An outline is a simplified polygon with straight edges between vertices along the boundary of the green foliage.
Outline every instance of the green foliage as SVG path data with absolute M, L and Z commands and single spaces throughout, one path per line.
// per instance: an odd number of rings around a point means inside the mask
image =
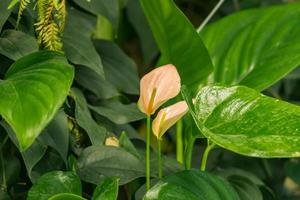
M 212 141 L 222 147 L 244 155 L 259 157 L 298 157 L 299 153 L 298 142 L 297 138 L 300 133 L 300 123 L 299 119 L 300 107 L 280 100 L 265 96 L 254 90 L 243 86 L 223 87 L 225 86 L 207 86 L 200 90 L 195 99 L 193 116 L 198 127 L 203 134 Z
M 192 0 L 87 0 L 2 0 L 0 4 L 0 193 L 0 199 L 48 199 L 52 200 L 85 199 L 178 199 L 231 199 L 250 200 L 299 199 L 300 184 L 299 165 L 299 125 L 300 79 L 298 65 L 300 4 L 277 0 L 260 0 L 226 1 L 199 34 L 193 25 L 199 26 L 218 1 Z M 135 105 L 139 94 L 139 78 L 160 64 L 173 63 L 177 68 L 186 87 L 182 87 L 182 93 L 190 108 L 190 113 L 182 121 L 184 142 L 180 140 L 180 134 L 175 127 L 171 128 L 162 140 L 163 179 L 158 179 L 156 141 L 153 136 L 151 143 L 151 189 L 147 192 L 145 182 L 145 117 Z M 207 171 L 185 170 L 183 165 L 174 159 L 176 146 L 183 142 L 185 146 L 184 162 L 186 169 L 197 168 L 205 165 Z M 200 163 L 207 143 L 214 146 L 206 162 Z M 117 146 L 108 146 L 107 137 L 115 137 Z M 40 51 L 40 49 L 50 49 L 55 51 Z M 267 6 L 275 3 L 281 3 L 276 6 Z M 255 9 L 243 10 L 251 7 Z
M 188 171 L 183 171 L 166 177 L 161 180 L 148 191 L 143 199 L 146 200 L 166 200 L 171 199 L 176 200 L 180 200 L 184 199 L 189 200 L 227 200 L 238 200 L 239 198 L 233 188 L 229 184 L 229 183 L 209 173 L 205 172 L 201 172 L 193 170 Z
M 1 80 L 0 87 L 0 96 L 3 96 L 0 100 L 0 112 L 4 119 L 11 125 L 15 132 L 20 146 L 19 146 L 22 151 L 28 148 L 53 117 L 67 96 L 69 89 L 73 79 L 73 68 L 69 65 L 61 54 L 48 51 L 41 51 L 24 57 L 15 62 L 9 69 L 5 76 L 5 80 Z M 29 117 L 25 117 L 28 113 L 32 113 Z M 35 113 L 31 112 L 35 109 Z
M 149 23 L 158 46 L 162 54 L 164 64 L 165 63 L 172 63 L 177 67 L 183 83 L 189 86 L 195 86 L 196 88 L 207 79 L 207 76 L 211 73 L 213 69 L 211 61 L 207 51 L 200 37 L 192 25 L 178 8 L 172 0 L 159 0 L 155 1 L 141 0 L 141 4 Z
M 115 177 L 107 177 L 109 178 L 105 178 L 96 188 L 93 194 L 92 200 L 116 200 L 118 195 L 118 187 L 119 179 Z
M 283 5 L 240 12 L 229 16 L 217 22 L 207 26 L 201 33 L 204 42 L 208 49 L 215 67 L 212 82 L 223 83 L 229 85 L 241 84 L 258 90 L 260 91 L 270 86 L 285 76 L 300 64 L 300 57 L 295 54 L 300 48 L 299 37 L 300 29 L 298 25 L 300 18 L 300 3 Z
M 62 193 L 71 193 L 79 195 L 81 195 L 81 183 L 79 177 L 77 177 L 77 175 L 72 172 L 53 171 L 45 174 L 37 180 L 37 181 L 32 187 L 28 193 L 28 195 L 27 199 L 30 200 L 47 200 L 51 197 L 57 194 Z

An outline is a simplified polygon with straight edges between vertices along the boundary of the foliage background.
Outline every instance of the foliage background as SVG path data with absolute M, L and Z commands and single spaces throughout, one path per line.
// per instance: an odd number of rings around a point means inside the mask
M 72 170 L 80 153 L 91 144 L 103 143 L 106 136 L 111 135 L 120 136 L 124 130 L 141 152 L 144 146 L 143 139 L 145 127 L 142 114 L 138 111 L 135 105 L 139 91 L 139 78 L 155 66 L 159 58 L 159 53 L 151 32 L 140 6 L 138 0 L 112 0 L 108 3 L 104 0 L 98 2 L 100 6 L 89 7 L 84 0 L 69 0 L 67 4 L 67 12 L 66 25 L 63 34 L 63 49 L 69 61 L 76 66 L 76 73 L 73 88 L 64 106 L 65 113 L 61 111 L 29 150 L 21 154 L 13 141 L 9 127 L 2 120 L 0 130 L 0 141 L 4 141 L 6 134 L 10 134 L 10 139 L 3 147 L 5 165 L 7 188 L 0 190 L 0 199 L 25 199 L 27 192 L 38 177 L 47 172 L 55 170 Z M 208 169 L 220 173 L 226 168 L 237 168 L 251 173 L 244 176 L 257 178 L 264 182 L 257 187 L 250 184 L 240 186 L 249 193 L 260 192 L 264 195 L 264 199 L 300 199 L 300 175 L 299 171 L 300 163 L 299 159 L 260 159 L 245 157 L 232 153 L 223 149 L 219 149 L 212 152 L 208 161 Z M 0 28 L 2 24 L 0 43 L 0 78 L 2 78 L 10 65 L 20 57 L 39 50 L 34 29 L 34 22 L 37 17 L 32 4 L 24 11 L 18 30 L 14 30 L 17 20 L 17 6 L 11 13 L 5 9 L 10 1 L 6 0 L 0 0 Z M 300 99 L 300 83 L 299 68 L 275 85 L 264 91 L 265 94 L 289 101 L 299 103 Z M 177 0 L 177 4 L 195 26 L 198 27 L 218 1 L 212 0 Z M 215 15 L 211 22 L 240 10 L 251 8 L 256 8 L 276 4 L 288 3 L 294 1 L 264 0 L 227 0 Z M 135 199 L 134 193 L 144 181 L 140 178 L 120 188 L 119 199 Z M 176 141 L 174 128 L 164 137 L 163 152 L 170 157 L 175 158 Z M 197 140 L 194 151 L 192 167 L 198 168 L 204 144 L 202 140 Z M 89 198 L 95 186 L 89 183 L 88 178 L 82 175 L 83 185 L 83 195 Z M 178 170 L 179 166 L 174 165 L 170 172 Z M 107 79 L 102 79 L 104 73 Z M 0 174 L 1 181 L 4 174 Z M 155 147 L 155 138 L 152 143 Z M 57 143 L 52 141 L 61 141 Z

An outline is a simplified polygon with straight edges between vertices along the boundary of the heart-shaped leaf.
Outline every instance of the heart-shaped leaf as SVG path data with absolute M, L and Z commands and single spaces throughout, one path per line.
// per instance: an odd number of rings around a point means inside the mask
M 15 131 L 19 144 L 21 150 L 25 150 L 32 144 L 35 139 L 45 127 L 49 123 L 64 101 L 69 91 L 73 78 L 73 68 L 68 63 L 62 54 L 56 52 L 46 51 L 41 51 L 24 57 L 15 62 L 9 69 L 5 76 L 4 80 L 0 80 L 0 113 L 13 129 Z
M 79 177 L 73 172 L 52 171 L 52 172 L 47 173 L 40 177 L 30 190 L 29 190 L 27 199 L 30 200 L 48 200 L 48 198 L 54 195 L 62 193 L 72 193 L 77 195 L 81 195 L 81 183 Z
M 239 199 L 236 192 L 225 180 L 218 178 L 218 177 L 207 172 L 202 172 L 194 170 L 190 170 L 188 171 L 184 171 L 168 176 L 164 178 L 160 181 L 147 192 L 143 199 L 146 200 L 183 200 L 181 199 L 188 200 L 237 200 Z
M 193 26 L 172 0 L 141 0 L 141 4 L 147 19 L 149 23 L 159 48 L 164 58 L 164 62 L 174 64 L 177 68 L 180 74 L 183 83 L 189 86 L 194 85 L 192 86 L 198 85 L 207 78 L 207 76 L 213 69 L 210 57 L 200 37 Z
M 294 3 L 292 4 L 256 9 L 236 13 L 207 26 L 201 33 L 204 42 L 212 58 L 214 66 L 214 72 L 212 81 L 227 84 L 241 84 L 259 90 L 263 90 L 283 77 L 300 64 L 300 57 L 299 53 L 300 47 L 300 28 L 299 24 L 300 18 L 300 3 Z
M 242 86 L 225 87 L 223 86 L 207 86 L 200 90 L 196 97 L 193 115 L 197 125 L 201 132 L 208 138 L 220 146 L 235 152 L 245 155 L 259 157 L 300 157 L 300 107 L 289 103 L 265 96 L 253 89 Z

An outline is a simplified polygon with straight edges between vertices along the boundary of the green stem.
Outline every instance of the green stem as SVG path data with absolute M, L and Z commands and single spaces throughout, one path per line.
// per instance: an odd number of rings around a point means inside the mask
M 150 116 L 147 116 L 147 124 L 146 141 L 146 187 L 148 191 L 150 188 L 150 144 L 151 140 L 150 142 L 151 136 L 151 120 Z
M 185 167 L 186 169 L 190 169 L 191 167 L 191 162 L 192 158 L 193 148 L 195 141 L 194 137 L 193 139 L 192 137 L 191 140 L 190 138 L 186 147 L 185 160 Z
M 181 119 L 177 122 L 176 127 L 176 138 L 177 142 L 176 147 L 176 154 L 177 160 L 179 163 L 183 163 L 183 132 L 182 134 L 183 126 L 182 119 Z
M 162 166 L 161 151 L 161 140 L 162 139 L 158 138 L 157 143 L 157 154 L 158 170 L 158 176 L 161 180 L 162 176 Z
M 5 192 L 7 190 L 6 175 L 6 174 L 4 162 L 3 152 L 3 148 L 5 144 L 8 139 L 8 135 L 7 134 L 3 141 L 0 147 L 0 158 L 1 162 L 2 174 L 2 179 L 3 177 L 2 183 L 2 187 Z
M 203 171 L 207 170 L 206 169 L 206 165 L 208 157 L 210 150 L 216 145 L 212 143 L 211 145 L 209 142 L 209 140 L 207 140 L 208 142 L 206 143 L 208 143 L 206 148 L 203 154 L 201 164 L 200 170 Z

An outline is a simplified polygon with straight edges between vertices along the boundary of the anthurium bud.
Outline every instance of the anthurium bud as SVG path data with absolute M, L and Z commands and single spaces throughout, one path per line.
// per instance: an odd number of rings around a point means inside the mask
M 106 138 L 105 143 L 106 146 L 114 146 L 119 147 L 119 140 L 115 137 L 111 136 L 113 137 L 110 137 Z
M 176 96 L 180 91 L 180 77 L 176 68 L 174 65 L 169 64 L 157 68 L 153 70 L 147 74 L 141 79 L 140 84 L 140 97 L 138 103 L 139 109 L 148 116 L 152 114 L 164 103 L 170 99 Z
M 185 101 L 181 101 L 177 103 L 165 108 L 160 110 L 157 115 L 155 119 L 153 120 L 152 129 L 155 136 L 159 139 L 161 139 L 162 135 L 172 126 L 182 117 L 187 113 L 188 109 L 188 107 Z

